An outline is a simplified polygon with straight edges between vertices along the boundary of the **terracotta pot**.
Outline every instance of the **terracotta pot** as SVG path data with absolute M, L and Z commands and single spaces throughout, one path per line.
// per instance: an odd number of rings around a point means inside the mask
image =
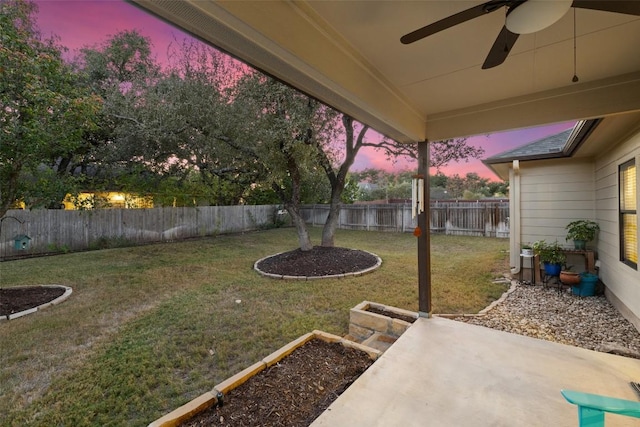
M 579 274 L 574 272 L 566 271 L 561 271 L 559 277 L 560 281 L 564 284 L 571 285 L 575 285 L 579 283 L 581 279 Z

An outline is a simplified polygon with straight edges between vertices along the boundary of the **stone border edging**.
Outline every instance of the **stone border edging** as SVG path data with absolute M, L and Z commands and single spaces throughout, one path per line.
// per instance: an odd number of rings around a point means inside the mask
M 305 334 L 285 345 L 256 363 L 216 385 L 211 391 L 205 393 L 149 424 L 148 427 L 175 427 L 199 413 L 217 404 L 219 394 L 223 395 L 242 384 L 263 370 L 275 364 L 312 339 L 316 338 L 326 342 L 338 342 L 345 346 L 366 352 L 372 360 L 376 360 L 382 355 L 381 351 L 343 338 L 336 335 L 317 330 Z
M 266 259 L 280 255 L 282 252 L 259 259 L 254 264 L 254 270 L 263 276 L 275 279 L 290 280 L 306 280 L 304 281 L 321 279 L 342 278 L 351 276 L 356 277 L 369 273 L 379 268 L 382 264 L 382 260 L 377 254 L 362 250 L 357 250 L 359 251 L 367 253 L 375 257 L 377 261 L 375 265 L 366 269 L 354 272 L 340 274 L 317 276 L 301 276 L 283 275 L 264 272 L 258 268 L 258 264 Z
M 72 288 L 67 286 L 61 285 L 33 285 L 31 286 L 22 286 L 12 287 L 11 289 L 29 288 L 36 287 L 60 287 L 65 289 L 65 292 L 60 296 L 53 300 L 30 309 L 8 315 L 0 316 L 0 321 L 8 320 L 12 320 L 38 311 L 46 308 L 52 305 L 56 305 L 64 301 L 70 296 L 72 292 Z
M 377 333 L 395 338 L 399 338 L 413 323 L 391 316 L 394 314 L 414 318 L 416 321 L 419 317 L 419 313 L 391 306 L 365 300 L 350 309 L 349 316 L 349 335 L 359 342 L 363 342 L 372 336 Z M 368 311 L 369 307 L 379 310 L 389 312 L 389 316 Z
M 517 281 L 513 280 L 511 282 L 510 288 L 502 294 L 500 298 L 494 301 L 488 306 L 481 310 L 477 313 L 473 314 L 465 314 L 467 313 L 459 314 L 434 314 L 433 316 L 445 318 L 472 317 L 480 317 L 484 316 L 494 308 L 505 300 L 510 294 L 516 290 L 517 286 Z

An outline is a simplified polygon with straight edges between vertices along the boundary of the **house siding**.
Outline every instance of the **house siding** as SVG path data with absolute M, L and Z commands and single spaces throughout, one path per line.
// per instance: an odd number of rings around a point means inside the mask
M 597 220 L 600 226 L 598 245 L 598 257 L 601 261 L 600 276 L 607 288 L 607 296 L 623 315 L 633 323 L 640 330 L 640 272 L 624 264 L 620 260 L 618 185 L 618 166 L 626 161 L 635 158 L 636 166 L 640 166 L 640 130 L 636 130 L 632 136 L 623 141 L 608 152 L 604 153 L 596 159 L 595 164 L 596 206 Z
M 596 215 L 594 167 L 593 163 L 589 161 L 569 161 L 565 158 L 555 160 L 523 162 L 520 167 L 521 180 L 520 191 L 521 227 L 521 242 L 532 242 L 543 239 L 549 242 L 558 241 L 561 245 L 570 247 L 571 243 L 565 241 L 566 231 L 565 227 L 570 222 L 576 219 L 595 219 Z

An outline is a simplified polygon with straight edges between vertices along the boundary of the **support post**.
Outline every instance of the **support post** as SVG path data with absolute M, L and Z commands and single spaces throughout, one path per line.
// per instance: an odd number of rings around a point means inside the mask
M 430 250 L 430 185 L 429 166 L 430 162 L 429 147 L 429 142 L 426 140 L 418 143 L 418 174 L 424 177 L 423 193 L 424 207 L 424 211 L 417 216 L 418 227 L 423 231 L 418 237 L 418 275 L 419 297 L 419 316 L 429 318 L 431 314 L 431 273 Z

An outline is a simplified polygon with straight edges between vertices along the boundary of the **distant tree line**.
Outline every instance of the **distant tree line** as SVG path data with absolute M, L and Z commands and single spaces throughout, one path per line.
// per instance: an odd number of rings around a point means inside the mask
M 489 198 L 503 198 L 508 197 L 508 182 L 501 181 L 497 182 L 481 177 L 475 172 L 468 173 L 463 177 L 457 174 L 446 176 L 441 171 L 430 176 L 431 192 L 431 199 L 456 199 L 475 200 Z M 368 169 L 358 172 L 352 172 L 351 177 L 359 183 L 356 198 L 364 201 L 398 199 L 411 199 L 412 180 L 416 171 L 389 172 L 378 169 Z

